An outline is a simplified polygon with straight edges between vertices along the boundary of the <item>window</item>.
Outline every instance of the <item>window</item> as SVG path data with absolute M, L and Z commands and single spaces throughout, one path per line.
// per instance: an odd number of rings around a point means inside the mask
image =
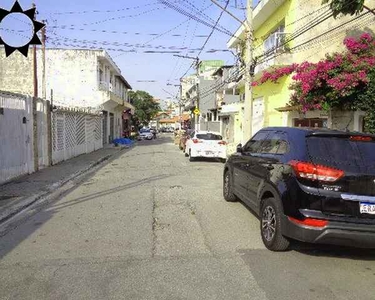
M 285 38 L 285 25 L 280 25 L 277 29 L 270 34 L 264 41 L 264 46 L 265 52 L 274 51 L 276 51 L 279 46 L 280 48 L 282 44 L 283 45 Z
M 258 152 L 260 153 L 267 154 L 285 154 L 288 150 L 288 146 L 287 137 L 285 133 L 279 132 L 273 132 L 275 133 L 270 133 L 270 135 L 265 139 L 260 148 Z
M 264 140 L 265 140 L 269 133 L 269 131 L 260 131 L 262 132 L 258 132 L 244 147 L 244 152 L 251 153 L 256 153 L 260 147 Z
M 199 139 L 208 140 L 222 140 L 222 136 L 221 135 L 211 134 L 213 133 L 209 133 L 205 134 L 197 134 L 197 138 Z

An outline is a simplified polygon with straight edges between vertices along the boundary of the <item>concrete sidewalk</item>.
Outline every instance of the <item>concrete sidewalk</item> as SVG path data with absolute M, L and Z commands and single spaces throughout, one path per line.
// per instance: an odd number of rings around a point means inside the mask
M 110 146 L 94 152 L 76 157 L 40 171 L 32 174 L 20 177 L 15 180 L 0 186 L 0 224 L 4 222 L 21 211 L 54 191 L 76 177 L 85 173 L 99 164 L 107 160 L 116 154 L 129 147 L 118 147 Z

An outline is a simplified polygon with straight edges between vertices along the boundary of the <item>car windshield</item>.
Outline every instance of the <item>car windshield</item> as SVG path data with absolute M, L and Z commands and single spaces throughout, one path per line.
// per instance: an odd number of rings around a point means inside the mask
M 217 134 L 207 133 L 205 134 L 198 134 L 196 135 L 197 139 L 208 140 L 222 140 L 222 136 Z

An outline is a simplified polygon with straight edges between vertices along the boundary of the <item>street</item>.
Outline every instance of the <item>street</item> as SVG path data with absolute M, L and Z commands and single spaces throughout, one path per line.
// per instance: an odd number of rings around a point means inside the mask
M 241 203 L 226 203 L 222 195 L 222 178 L 223 164 L 215 161 L 189 161 L 172 141 L 171 134 L 159 135 L 157 140 L 139 142 L 135 147 L 119 154 L 75 183 L 62 197 L 32 208 L 14 220 L 14 226 L 0 238 L 0 299 L 239 299 L 375 299 L 375 251 L 309 245 L 295 242 L 290 251 L 281 253 L 272 252 L 265 249 L 260 237 L 258 219 Z

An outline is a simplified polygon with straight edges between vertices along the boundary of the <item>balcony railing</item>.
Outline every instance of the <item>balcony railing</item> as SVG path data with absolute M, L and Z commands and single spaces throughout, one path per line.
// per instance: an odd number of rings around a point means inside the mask
M 122 99 L 126 102 L 128 102 L 126 98 L 118 89 L 114 88 L 112 84 L 110 83 L 101 81 L 100 83 L 99 81 L 99 90 L 101 91 L 110 92 L 114 94 Z
M 271 67 L 275 66 L 288 65 L 292 63 L 292 55 L 288 52 L 288 48 L 286 44 L 288 34 L 284 32 L 275 32 L 268 37 L 264 42 L 264 55 L 258 64 L 255 68 L 255 75 L 262 71 L 266 70 Z
M 276 32 L 272 34 L 264 41 L 264 50 L 266 55 L 272 55 L 276 53 L 284 52 L 285 51 L 287 47 L 286 47 L 285 43 L 287 40 L 287 33 L 283 32 Z

